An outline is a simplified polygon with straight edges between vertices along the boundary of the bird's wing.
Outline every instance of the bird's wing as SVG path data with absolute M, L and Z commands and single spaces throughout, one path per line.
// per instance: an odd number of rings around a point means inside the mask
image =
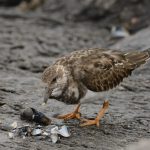
M 124 78 L 131 74 L 132 70 L 134 70 L 135 66 L 134 68 L 135 65 L 131 63 L 126 59 L 125 54 L 126 53 L 115 51 L 109 50 L 111 51 L 101 51 L 94 53 L 92 53 L 89 55 L 84 56 L 77 60 L 75 64 L 74 69 L 75 76 L 79 76 L 78 77 L 83 84 L 90 90 L 95 91 L 105 91 L 110 89 L 118 85 L 123 79 Z

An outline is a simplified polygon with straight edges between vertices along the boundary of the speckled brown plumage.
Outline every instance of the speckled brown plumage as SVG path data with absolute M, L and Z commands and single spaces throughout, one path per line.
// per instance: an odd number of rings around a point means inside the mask
M 97 48 L 93 49 L 81 50 L 73 52 L 68 55 L 58 59 L 57 61 L 45 70 L 42 76 L 42 80 L 47 84 L 44 100 L 46 102 L 48 98 L 54 98 L 69 104 L 74 104 L 79 102 L 81 98 L 85 96 L 87 89 L 96 92 L 106 91 L 115 87 L 127 77 L 131 75 L 132 71 L 148 60 L 150 56 L 150 49 L 143 51 L 134 51 L 126 52 L 114 50 L 110 50 Z

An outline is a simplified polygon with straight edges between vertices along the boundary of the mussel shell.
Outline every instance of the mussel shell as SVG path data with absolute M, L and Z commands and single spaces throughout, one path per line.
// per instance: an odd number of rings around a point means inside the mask
M 24 110 L 23 110 L 20 115 L 21 119 L 23 120 L 32 121 L 37 123 L 41 125 L 45 125 L 46 126 L 51 124 L 51 119 L 50 119 L 42 113 L 33 108 L 28 108 Z
M 33 121 L 41 125 L 45 125 L 46 126 L 51 124 L 51 119 L 50 119 L 41 112 L 38 112 L 36 109 L 32 108 L 31 108 L 33 112 Z

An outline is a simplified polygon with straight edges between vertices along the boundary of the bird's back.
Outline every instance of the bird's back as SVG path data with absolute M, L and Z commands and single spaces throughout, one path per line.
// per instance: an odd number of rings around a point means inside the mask
M 69 54 L 69 55 L 59 59 L 56 63 L 56 64 L 60 64 L 68 66 L 73 69 L 73 73 L 75 78 L 78 79 L 90 90 L 99 92 L 100 91 L 105 91 L 110 89 L 118 85 L 124 78 L 129 76 L 130 74 L 131 76 L 132 71 L 138 67 L 142 64 L 143 64 L 149 59 L 150 55 L 150 49 L 143 51 L 134 51 L 126 52 L 114 50 L 109 50 L 101 49 L 95 48 L 97 49 L 92 49 L 76 51 Z

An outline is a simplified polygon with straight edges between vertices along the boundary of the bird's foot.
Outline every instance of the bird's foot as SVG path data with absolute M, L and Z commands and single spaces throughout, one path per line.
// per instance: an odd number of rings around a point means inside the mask
M 56 118 L 61 119 L 67 120 L 72 119 L 80 119 L 81 117 L 80 108 L 80 104 L 78 104 L 74 112 L 66 114 L 67 115 L 60 115 L 56 116 Z
M 99 123 L 100 119 L 104 116 L 106 110 L 108 109 L 109 103 L 108 101 L 104 101 L 103 106 L 100 110 L 96 118 L 92 120 L 84 119 L 81 121 L 84 122 L 80 125 L 81 127 L 86 126 L 95 125 L 99 127 L 100 123 L 100 121 Z

